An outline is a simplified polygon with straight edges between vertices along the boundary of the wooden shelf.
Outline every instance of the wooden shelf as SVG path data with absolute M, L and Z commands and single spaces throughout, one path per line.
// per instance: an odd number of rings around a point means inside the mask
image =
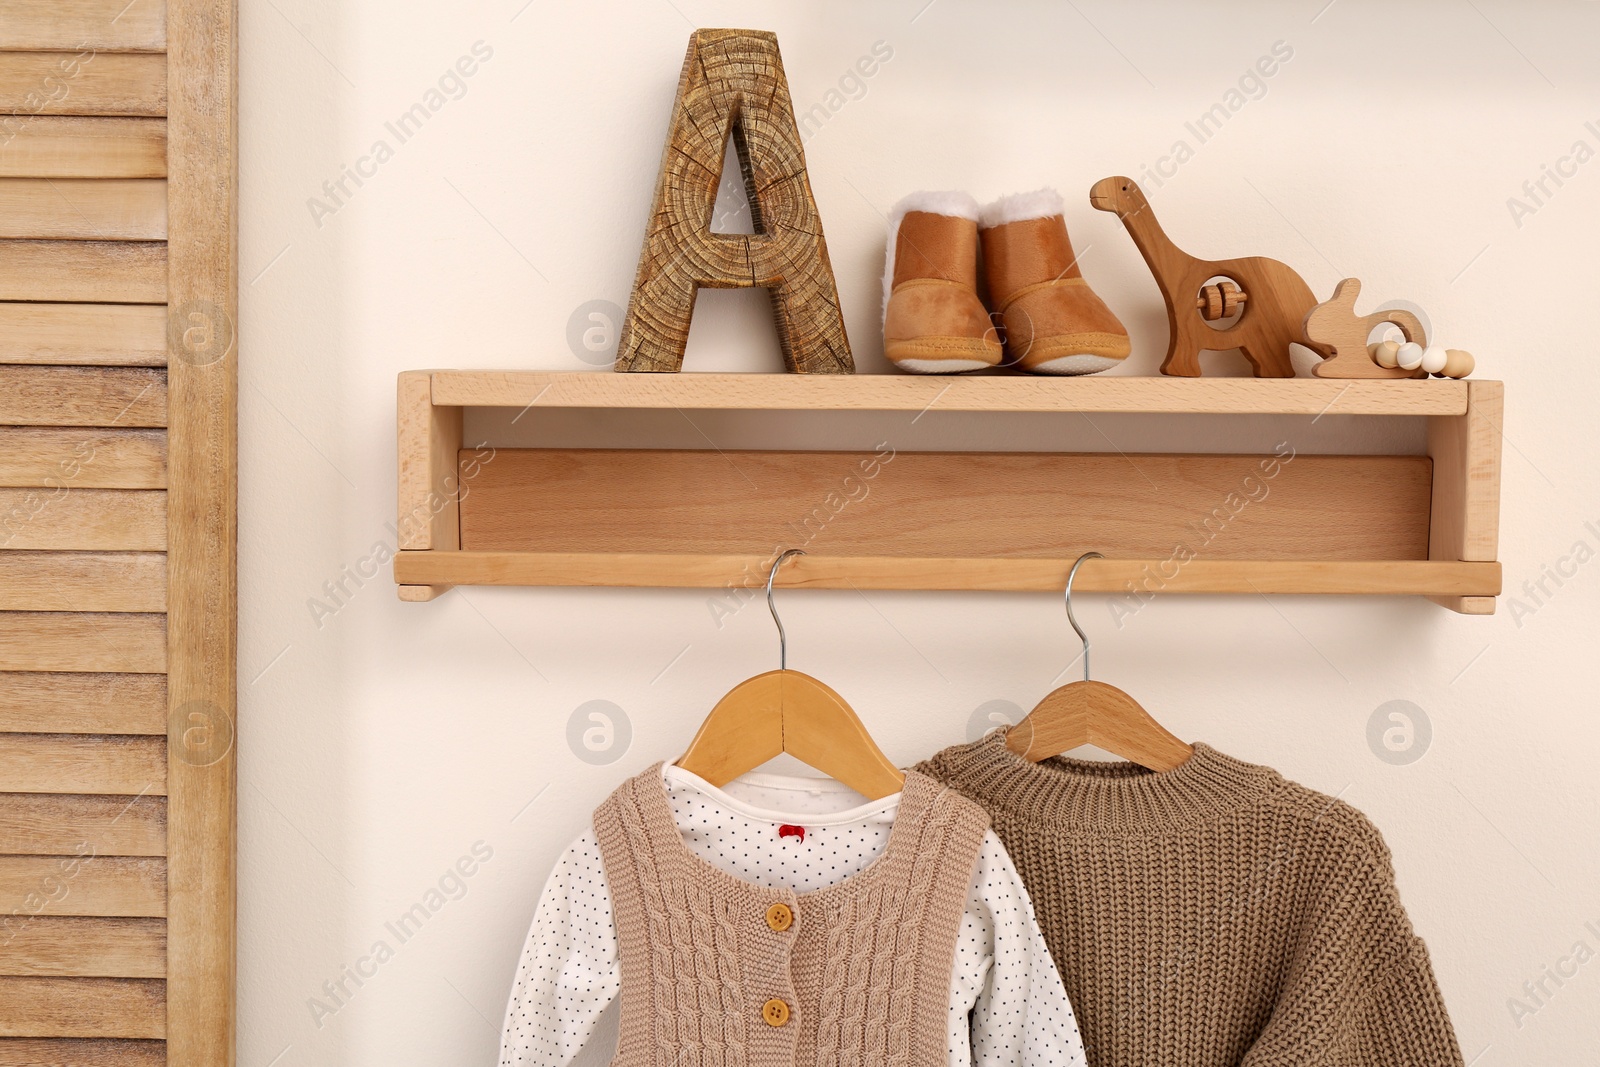
M 1461 613 L 1491 613 L 1501 585 L 1497 549 L 1501 383 L 1485 381 L 972 376 L 580 373 L 438 370 L 403 373 L 399 379 L 400 549 L 393 567 L 403 600 L 428 600 L 454 585 L 651 586 L 758 589 L 776 548 L 799 546 L 810 553 L 784 570 L 779 583 L 797 588 L 1059 590 L 1073 559 L 1089 547 L 1111 557 L 1084 566 L 1081 589 L 1137 596 L 1166 593 L 1426 595 Z M 1129 474 L 1129 456 L 1049 453 L 901 453 L 867 475 L 875 454 L 658 450 L 500 449 L 489 459 L 461 445 L 462 412 L 466 407 L 658 409 L 1164 413 L 1234 415 L 1413 416 L 1428 420 L 1428 457 L 1329 456 L 1139 455 L 1140 478 Z M 1271 489 L 1248 515 L 1222 507 L 1253 476 Z M 853 476 L 860 491 L 831 513 L 822 508 Z M 755 476 L 728 477 L 731 463 Z
M 1469 381 L 1441 379 L 1396 381 L 1376 380 L 1130 377 L 1052 378 L 1020 375 L 984 376 L 844 375 L 486 371 L 428 371 L 432 404 L 449 407 L 660 408 L 768 410 L 936 410 L 941 411 L 1268 414 L 1435 416 L 1462 415 L 1467 411 Z

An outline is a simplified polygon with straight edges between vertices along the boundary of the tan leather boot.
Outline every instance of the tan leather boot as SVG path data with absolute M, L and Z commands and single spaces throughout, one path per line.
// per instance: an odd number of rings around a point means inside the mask
M 1073 375 L 1096 373 L 1117 365 L 1130 353 L 1127 330 L 1082 277 L 1064 223 L 1062 198 L 1054 189 L 1007 196 L 981 209 L 981 236 L 991 309 L 1002 317 L 1008 364 L 1033 373 Z
M 978 205 L 970 195 L 958 192 L 919 192 L 903 198 L 891 212 L 884 278 L 885 300 L 884 325 L 885 356 L 901 370 L 917 373 L 951 373 L 997 366 L 1004 352 L 990 317 L 977 292 L 978 236 Z

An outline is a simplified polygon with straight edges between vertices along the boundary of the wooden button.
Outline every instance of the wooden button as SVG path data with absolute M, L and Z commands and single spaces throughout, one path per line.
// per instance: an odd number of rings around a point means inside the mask
M 766 910 L 765 917 L 767 924 L 773 931 L 782 932 L 786 930 L 793 924 L 793 914 L 791 909 L 783 903 L 775 903 Z
M 762 1010 L 762 1017 L 767 1024 L 773 1027 L 781 1027 L 789 1020 L 790 1011 L 786 1003 L 780 999 L 773 998 L 764 1003 Z

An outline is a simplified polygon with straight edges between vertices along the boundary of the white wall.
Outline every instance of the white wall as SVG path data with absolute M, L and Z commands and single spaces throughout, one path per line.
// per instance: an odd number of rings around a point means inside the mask
M 1172 728 L 1353 802 L 1387 834 L 1411 916 L 1428 942 L 1467 1057 L 1480 1065 L 1575 1064 L 1600 1041 L 1600 961 L 1575 962 L 1575 944 L 1600 952 L 1600 808 L 1595 781 L 1594 639 L 1600 632 L 1600 481 L 1594 470 L 1597 161 L 1518 219 L 1506 202 L 1581 141 L 1600 150 L 1599 4 L 1301 2 L 1209 5 L 907 3 L 475 0 L 450 4 L 246 0 L 242 3 L 240 1061 L 244 1066 L 491 1064 L 515 958 L 550 863 L 620 778 L 679 751 L 715 697 L 774 658 L 771 622 L 754 606 L 719 628 L 696 591 L 464 589 L 428 605 L 399 604 L 386 568 L 320 620 L 311 607 L 325 586 L 394 536 L 396 371 L 428 367 L 586 369 L 565 341 L 569 315 L 588 300 L 626 301 L 683 48 L 693 26 L 747 26 L 778 31 L 796 107 L 810 107 L 881 40 L 894 55 L 806 144 L 859 369 L 885 372 L 877 326 L 884 211 L 913 188 L 967 188 L 980 197 L 1057 184 L 1089 276 L 1135 334 L 1126 373 L 1153 374 L 1167 335 L 1154 283 L 1116 219 L 1086 205 L 1093 180 L 1151 165 L 1278 40 L 1294 55 L 1153 197 L 1170 232 L 1198 255 L 1270 254 L 1293 264 L 1322 295 L 1347 273 L 1366 281 L 1366 300 L 1409 299 L 1428 309 L 1439 340 L 1477 352 L 1481 374 L 1508 383 L 1501 551 L 1509 595 L 1494 618 L 1461 617 L 1414 599 L 1164 598 L 1118 631 L 1095 603 L 1098 672 L 1129 687 Z M 793 665 L 826 678 L 854 702 L 891 756 L 908 762 L 966 736 L 973 711 L 993 699 L 1030 707 L 1075 652 L 1057 599 L 1046 595 L 812 593 L 784 596 Z M 741 293 L 703 296 L 687 363 L 695 370 L 777 371 L 781 363 L 759 301 Z M 1046 434 L 1083 432 L 1074 422 L 902 421 L 883 415 L 837 430 L 845 447 L 893 434 L 907 447 L 1022 447 Z M 632 722 L 632 742 L 612 765 L 590 766 L 568 749 L 568 717 L 590 700 L 614 701 Z M 1368 718 L 1388 700 L 1414 701 L 1433 726 L 1423 759 L 1393 766 L 1368 747 Z M 494 856 L 403 946 L 385 929 L 480 840 Z M 480 40 L 493 54 L 408 144 L 386 128 Z M 317 1020 L 309 1001 L 382 938 L 398 951 L 335 1012 Z M 396 153 L 335 212 L 315 219 L 308 202 L 383 137 Z M 1108 429 L 1126 451 L 1157 447 L 1173 430 L 1147 418 Z M 1537 601 L 1521 591 L 1582 544 L 1583 565 Z M 639 440 L 585 416 L 559 424 L 568 439 Z M 707 429 L 722 443 L 772 441 L 763 427 L 725 418 Z M 1211 444 L 1254 448 L 1280 427 L 1221 426 Z M 1577 972 L 1532 1001 L 1522 987 L 1557 966 Z M 780 424 L 786 440 L 821 434 L 821 419 Z M 1370 448 L 1348 425 L 1318 448 Z M 670 421 L 649 432 L 691 443 Z

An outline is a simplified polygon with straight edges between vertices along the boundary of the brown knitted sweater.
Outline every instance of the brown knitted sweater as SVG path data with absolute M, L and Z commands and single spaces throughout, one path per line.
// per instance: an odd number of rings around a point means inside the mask
M 968 890 L 988 823 L 980 807 L 921 774 L 909 773 L 884 851 L 863 870 L 843 881 L 803 894 L 746 882 L 697 857 L 681 838 L 658 764 L 626 782 L 595 811 L 594 823 L 613 903 L 621 977 L 620 1034 L 613 1067 L 795 1067 L 800 1064 L 888 1067 L 944 1067 L 951 970 Z
M 1134 765 L 1054 758 L 1035 765 L 1006 750 L 1003 730 L 975 742 L 946 749 L 916 769 L 961 791 L 985 808 L 1018 869 L 1078 1019 L 1091 1067 L 1460 1067 L 1462 1058 L 1422 941 L 1414 935 L 1397 893 L 1388 849 L 1370 821 L 1347 805 L 1198 743 L 1185 765 L 1157 774 Z

